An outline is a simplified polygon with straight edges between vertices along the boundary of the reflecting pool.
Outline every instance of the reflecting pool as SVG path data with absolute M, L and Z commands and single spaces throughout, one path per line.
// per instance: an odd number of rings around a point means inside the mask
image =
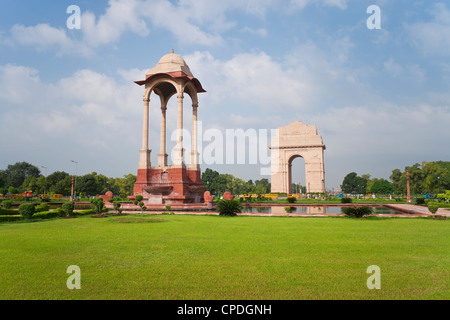
M 342 212 L 340 206 L 292 206 L 289 213 L 294 214 L 341 214 Z M 276 206 L 254 207 L 243 207 L 242 213 L 268 214 L 287 214 L 285 208 L 290 206 L 287 205 L 285 206 Z M 398 214 L 403 213 L 393 209 L 381 206 L 373 206 L 374 214 Z

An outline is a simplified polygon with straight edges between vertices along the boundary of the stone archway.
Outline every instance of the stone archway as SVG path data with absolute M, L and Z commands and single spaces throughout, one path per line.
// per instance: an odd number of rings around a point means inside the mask
M 271 148 L 271 192 L 286 193 L 291 193 L 291 170 L 292 160 L 298 157 L 302 157 L 305 161 L 305 184 L 307 193 L 325 193 L 324 151 L 326 147 L 323 143 L 322 138 L 317 132 L 316 126 L 310 126 L 296 121 L 284 127 L 277 128 L 277 136 L 272 139 Z
M 289 194 L 295 193 L 292 187 L 293 185 L 293 168 L 292 170 L 294 160 L 301 158 L 304 160 L 302 156 L 298 155 L 295 155 L 291 157 L 290 158 L 288 161 L 288 176 L 289 180 L 288 185 Z M 305 181 L 306 180 L 302 179 L 303 183 L 305 183 Z M 304 184 L 303 186 L 305 186 Z

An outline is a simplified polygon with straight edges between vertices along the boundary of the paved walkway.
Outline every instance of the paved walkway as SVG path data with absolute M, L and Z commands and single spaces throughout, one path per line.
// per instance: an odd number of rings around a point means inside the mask
M 420 206 L 409 204 L 387 204 L 384 206 L 397 210 L 406 212 L 414 215 L 423 216 L 431 216 L 432 214 L 428 209 L 427 207 Z M 450 217 L 450 211 L 445 208 L 439 208 L 435 215 L 440 215 Z

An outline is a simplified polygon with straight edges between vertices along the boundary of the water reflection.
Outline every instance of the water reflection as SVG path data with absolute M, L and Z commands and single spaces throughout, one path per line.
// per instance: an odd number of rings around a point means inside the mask
M 275 206 L 269 207 L 244 207 L 241 213 L 274 214 L 280 215 L 295 214 L 342 214 L 341 208 L 343 207 L 337 206 L 300 206 L 290 207 L 290 212 L 286 211 L 285 206 Z M 378 207 L 374 207 L 374 214 L 393 214 L 398 213 L 390 208 L 384 207 L 380 207 L 376 206 Z

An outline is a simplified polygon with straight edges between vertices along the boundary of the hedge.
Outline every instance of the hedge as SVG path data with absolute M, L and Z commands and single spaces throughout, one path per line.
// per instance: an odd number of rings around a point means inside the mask
M 50 211 L 50 205 L 46 203 L 42 203 L 40 204 L 35 207 L 35 211 L 36 213 L 39 212 L 45 212 Z
M 60 211 L 59 210 L 56 210 L 52 211 L 43 211 L 34 213 L 32 217 L 34 219 L 48 219 L 57 217 L 60 215 Z
M 0 215 L 0 222 L 1 222 L 18 221 L 23 219 L 23 217 L 21 216 L 4 215 Z
M 19 207 L 19 213 L 26 219 L 30 219 L 33 215 L 35 212 L 35 206 L 32 204 L 21 204 Z
M 428 202 L 428 209 L 432 214 L 436 213 L 439 208 L 450 208 L 450 203 L 444 203 L 432 202 Z
M 20 214 L 18 210 L 19 209 L 10 209 L 0 208 L 0 215 L 5 216 L 14 215 L 18 215 Z

